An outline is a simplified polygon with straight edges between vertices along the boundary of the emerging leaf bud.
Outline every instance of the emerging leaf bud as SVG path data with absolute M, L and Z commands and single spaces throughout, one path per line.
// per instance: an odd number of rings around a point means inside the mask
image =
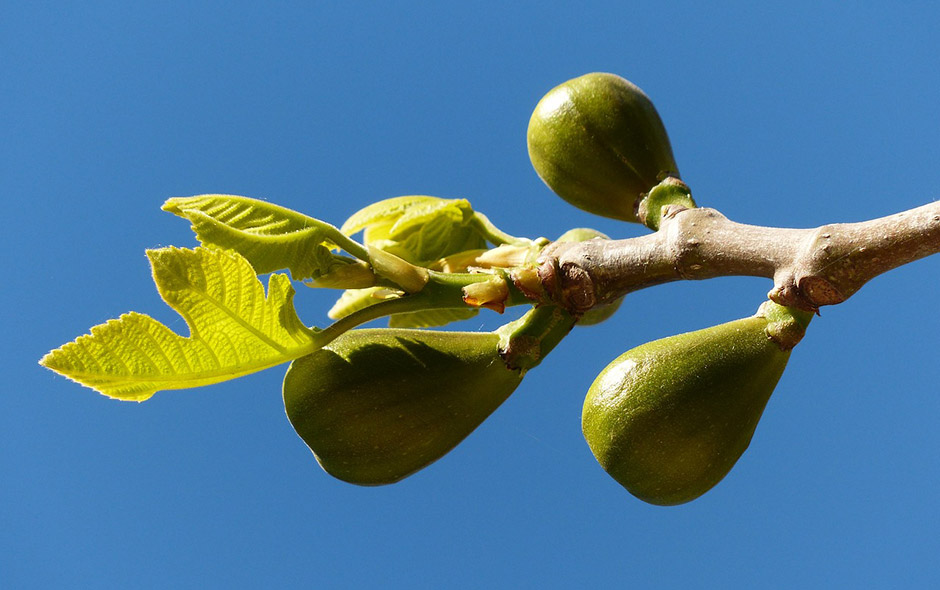
M 374 286 L 376 281 L 376 276 L 366 263 L 354 263 L 350 264 L 339 265 L 329 272 L 307 283 L 308 286 L 316 288 L 349 289 L 360 289 Z
M 500 313 L 504 311 L 506 302 L 509 296 L 509 291 L 508 286 L 505 280 L 498 276 L 494 276 L 485 281 L 474 283 L 463 287 L 463 300 L 469 305 L 477 307 L 486 307 Z
M 427 269 L 414 265 L 395 255 L 370 245 L 367 246 L 371 264 L 376 274 L 392 281 L 403 288 L 407 293 L 416 293 L 422 290 L 429 279 L 429 273 Z

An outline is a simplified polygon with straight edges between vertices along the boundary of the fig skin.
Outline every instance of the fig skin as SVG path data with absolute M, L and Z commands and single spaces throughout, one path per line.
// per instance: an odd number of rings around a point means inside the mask
M 283 389 L 284 404 L 291 424 L 313 452 L 322 469 L 341 480 L 360 485 L 392 484 L 427 466 L 454 448 L 508 398 L 522 380 L 522 371 L 508 369 L 499 354 L 499 336 L 494 333 L 445 332 L 402 329 L 364 329 L 347 332 L 321 350 L 293 362 L 285 377 Z
M 530 159 L 539 176 L 560 197 L 578 208 L 606 217 L 636 222 L 636 202 L 667 176 L 680 177 L 665 128 L 651 101 L 637 86 L 618 76 L 607 73 L 590 73 L 568 81 L 554 88 L 539 101 L 530 119 L 527 136 Z
M 767 335 L 769 320 L 756 316 L 644 344 L 618 357 L 599 374 L 586 396 L 582 417 L 583 434 L 602 467 L 634 496 L 656 505 L 673 505 L 689 502 L 705 493 L 724 478 L 748 446 L 765 407 L 787 363 L 791 351 L 785 351 Z

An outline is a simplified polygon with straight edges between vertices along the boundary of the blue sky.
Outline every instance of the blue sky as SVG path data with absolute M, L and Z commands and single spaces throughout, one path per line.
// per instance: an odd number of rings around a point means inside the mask
M 670 134 L 679 167 L 699 203 L 746 223 L 799 227 L 879 217 L 940 197 L 939 12 L 934 4 L 690 2 L 474 3 L 168 2 L 12 3 L 0 7 L 0 190 L 4 205 L 4 354 L 7 375 L 0 398 L 0 585 L 7 587 L 404 587 L 929 587 L 940 583 L 938 417 L 937 256 L 875 279 L 845 304 L 824 310 L 796 351 L 745 456 L 725 480 L 698 501 L 672 508 L 651 507 L 630 496 L 596 464 L 580 432 L 580 404 L 595 375 L 617 355 L 645 341 L 751 315 L 771 285 L 766 279 L 734 278 L 664 286 L 631 295 L 613 321 L 575 331 L 488 421 L 447 457 L 396 486 L 353 487 L 324 474 L 286 420 L 279 392 L 285 366 L 205 389 L 165 392 L 140 405 L 109 400 L 38 367 L 43 353 L 126 311 L 140 310 L 182 331 L 186 325 L 157 296 L 143 251 L 149 247 L 195 245 L 187 223 L 159 210 L 165 198 L 213 192 L 264 198 L 337 224 L 370 201 L 411 193 L 466 198 L 503 228 L 518 235 L 555 237 L 570 227 L 590 226 L 616 237 L 640 236 L 644 229 L 577 211 L 552 195 L 531 170 L 524 143 L 528 117 L 541 95 L 566 79 L 592 71 L 610 71 L 631 79 L 652 97 Z M 296 302 L 305 322 L 323 326 L 330 295 L 301 289 Z M 466 329 L 492 329 L 506 318 L 493 317 Z

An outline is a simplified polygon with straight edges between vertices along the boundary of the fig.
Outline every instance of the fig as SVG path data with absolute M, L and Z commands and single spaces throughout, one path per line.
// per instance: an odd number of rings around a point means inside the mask
M 445 332 L 407 329 L 363 329 L 347 332 L 319 351 L 291 363 L 283 384 L 283 396 L 288 418 L 324 470 L 341 480 L 360 485 L 391 484 L 425 467 L 453 449 L 508 398 L 522 380 L 523 371 L 509 369 L 500 355 L 500 334 L 492 333 Z
M 590 73 L 568 81 L 554 88 L 539 101 L 529 122 L 527 137 L 530 159 L 538 175 L 560 197 L 576 207 L 606 217 L 636 222 L 636 202 L 665 177 L 679 175 L 665 128 L 651 101 L 637 86 L 618 76 L 607 73 Z
M 791 348 L 799 341 L 811 316 L 772 304 L 764 304 L 757 315 L 686 334 L 682 334 L 644 344 L 618 357 L 600 373 L 590 388 L 583 407 L 582 428 L 586 440 L 601 466 L 633 495 L 654 505 L 673 505 L 688 502 L 704 494 L 724 478 L 749 445 L 765 407 L 787 363 Z

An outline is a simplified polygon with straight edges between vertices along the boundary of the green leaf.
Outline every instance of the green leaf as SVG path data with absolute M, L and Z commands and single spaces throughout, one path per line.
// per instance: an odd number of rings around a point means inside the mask
M 343 292 L 329 311 L 327 316 L 332 319 L 337 320 L 349 315 L 354 312 L 379 302 L 382 300 L 372 295 L 384 289 L 381 287 L 371 287 L 360 289 L 348 289 Z
M 431 309 L 397 314 L 389 316 L 389 328 L 419 328 L 443 326 L 453 322 L 469 319 L 477 315 L 479 309 L 467 308 L 451 308 Z M 378 287 L 360 289 L 349 289 L 344 292 L 329 311 L 329 317 L 336 320 L 340 319 L 362 309 L 381 302 L 382 298 L 375 296 L 386 289 Z
M 368 248 L 376 248 L 392 254 L 410 263 L 428 268 L 439 268 L 439 262 L 442 258 L 462 252 L 486 248 L 486 241 L 469 202 L 463 199 L 445 199 L 427 196 L 406 196 L 389 199 L 372 204 L 354 214 L 343 224 L 341 231 L 349 235 L 364 229 L 364 241 Z
M 470 250 L 482 249 L 486 246 L 485 240 L 469 227 L 452 225 L 443 217 L 433 219 L 405 238 L 399 245 L 409 252 L 419 261 L 424 261 L 428 263 L 436 262 L 442 258 Z
M 438 199 L 440 200 L 417 203 L 410 207 L 399 216 L 390 230 L 390 238 L 399 239 L 418 229 L 432 222 L 436 222 L 454 226 L 459 225 L 466 221 L 472 213 L 469 202 L 463 199 L 456 199 L 452 200 Z
M 163 205 L 163 209 L 189 220 L 200 242 L 206 247 L 235 250 L 250 262 L 258 275 L 282 269 L 289 269 L 293 278 L 299 280 L 320 277 L 345 260 L 330 251 L 332 247 L 340 247 L 360 258 L 365 255 L 364 251 L 350 246 L 358 246 L 333 226 L 289 209 L 258 200 L 233 195 L 198 195 L 200 196 L 171 198 Z
M 444 309 L 435 309 L 390 315 L 388 324 L 390 328 L 422 328 L 443 326 L 453 322 L 474 318 L 478 313 L 479 309 L 467 308 L 448 308 Z
M 411 195 L 392 198 L 373 203 L 355 213 L 347 219 L 345 223 L 341 226 L 340 231 L 347 235 L 351 235 L 370 226 L 388 222 L 393 222 L 414 206 L 445 200 L 437 197 L 418 195 Z
M 412 263 L 423 264 L 435 262 L 440 258 L 464 250 L 485 247 L 486 240 L 471 223 L 474 213 L 469 202 L 463 199 L 445 199 L 427 196 L 408 196 L 389 199 L 372 204 L 356 213 L 343 224 L 341 231 L 350 235 L 364 229 L 364 243 L 390 252 Z
M 235 252 L 199 248 L 191 250 L 170 247 L 148 251 L 155 283 L 162 298 L 187 321 L 190 337 L 182 337 L 147 315 L 130 313 L 93 328 L 90 333 L 47 354 L 40 364 L 107 396 L 124 400 L 144 401 L 158 391 L 202 386 L 238 377 L 298 358 L 319 348 L 316 338 L 317 330 L 305 327 L 297 316 L 292 303 L 294 291 L 286 274 L 270 275 L 267 296 L 250 263 Z
M 418 195 L 392 198 L 372 204 L 352 215 L 341 227 L 343 234 L 349 234 L 364 231 L 363 240 L 371 250 L 376 248 L 394 255 L 417 266 L 438 270 L 443 268 L 442 259 L 470 252 L 484 252 L 489 237 L 498 243 L 519 240 L 501 233 L 484 217 L 473 211 L 469 202 L 463 199 L 447 199 Z M 390 316 L 389 325 L 393 327 L 431 327 L 471 318 L 478 312 L 473 309 L 438 309 Z M 373 293 L 377 290 L 353 289 L 344 293 L 329 312 L 331 318 L 341 318 L 378 302 Z

